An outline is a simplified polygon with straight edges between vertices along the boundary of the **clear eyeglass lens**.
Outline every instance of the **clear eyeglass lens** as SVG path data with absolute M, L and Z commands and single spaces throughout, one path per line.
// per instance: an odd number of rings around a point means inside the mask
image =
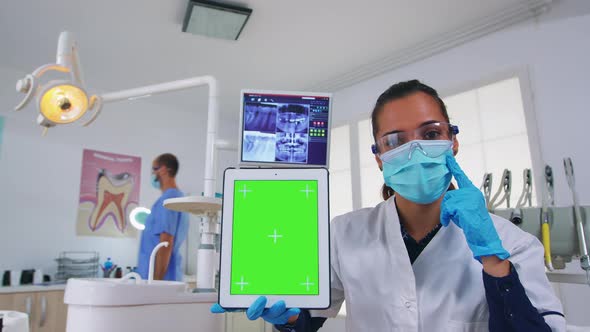
M 436 122 L 434 123 L 426 124 L 412 131 L 409 131 L 394 133 L 384 136 L 378 140 L 377 145 L 379 149 L 379 153 L 384 153 L 394 149 L 412 140 L 452 140 L 452 134 L 450 123 Z

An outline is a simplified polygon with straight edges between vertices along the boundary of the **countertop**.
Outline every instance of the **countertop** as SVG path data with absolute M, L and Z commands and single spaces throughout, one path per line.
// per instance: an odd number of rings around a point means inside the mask
M 63 291 L 66 287 L 66 283 L 58 283 L 60 284 L 37 285 L 8 286 L 4 287 L 0 286 L 0 294 L 15 293 L 31 292 L 54 291 Z M 196 282 L 196 277 L 193 275 L 189 276 L 185 275 L 182 282 L 188 283 L 192 283 Z
M 28 285 L 16 286 L 0 287 L 0 294 L 16 293 L 31 292 L 55 291 L 62 291 L 66 289 L 66 284 L 65 283 L 61 284 L 37 285 Z

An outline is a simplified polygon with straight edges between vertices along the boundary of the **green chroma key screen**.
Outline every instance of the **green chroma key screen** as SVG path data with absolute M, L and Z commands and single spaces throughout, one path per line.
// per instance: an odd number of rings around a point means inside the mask
M 230 294 L 235 295 L 318 295 L 319 264 L 318 259 L 318 185 L 316 180 L 237 180 L 234 184 L 233 225 L 231 279 Z

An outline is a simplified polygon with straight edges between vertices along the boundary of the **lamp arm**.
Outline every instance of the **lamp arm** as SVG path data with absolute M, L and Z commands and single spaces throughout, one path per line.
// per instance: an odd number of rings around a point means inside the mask
M 216 139 L 215 146 L 218 150 L 234 151 L 238 151 L 238 147 L 236 143 L 235 142 L 231 142 L 227 140 L 220 139 Z
M 209 85 L 210 90 L 209 95 L 217 96 L 216 79 L 211 76 L 200 76 L 186 79 L 151 85 L 130 89 L 107 93 L 102 94 L 101 97 L 105 103 L 131 99 L 131 100 L 167 92 L 182 90 L 203 85 Z
M 215 175 L 216 157 L 215 149 L 216 137 L 216 131 L 218 119 L 218 85 L 217 80 L 212 76 L 208 75 L 169 82 L 113 92 L 102 94 L 100 97 L 102 103 L 114 102 L 124 100 L 131 100 L 167 92 L 182 90 L 203 85 L 208 85 L 209 89 L 207 124 L 206 149 L 206 158 L 204 184 L 204 197 L 215 197 L 215 183 L 216 179 Z
M 79 85 L 80 87 L 85 88 L 78 52 L 77 42 L 76 42 L 73 34 L 67 31 L 63 31 L 60 35 L 58 42 L 58 46 L 57 50 L 56 61 L 57 64 L 67 68 L 71 69 L 70 73 L 73 81 Z

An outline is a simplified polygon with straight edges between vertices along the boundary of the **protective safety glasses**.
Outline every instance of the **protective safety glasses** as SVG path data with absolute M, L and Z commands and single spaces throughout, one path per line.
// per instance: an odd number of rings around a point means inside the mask
M 451 141 L 455 135 L 459 133 L 459 129 L 457 126 L 444 122 L 431 122 L 423 125 L 412 131 L 403 131 L 391 133 L 377 139 L 375 144 L 371 145 L 372 153 L 381 155 L 387 152 L 398 148 L 411 141 L 418 140 L 422 141 L 445 140 Z
M 421 153 L 426 156 L 432 158 L 436 158 L 441 156 L 452 148 L 452 141 L 448 140 L 414 140 L 403 145 L 395 149 L 387 151 L 388 152 L 379 155 L 379 158 L 384 162 L 389 162 L 393 160 L 403 161 L 404 160 L 410 160 L 413 153 Z

